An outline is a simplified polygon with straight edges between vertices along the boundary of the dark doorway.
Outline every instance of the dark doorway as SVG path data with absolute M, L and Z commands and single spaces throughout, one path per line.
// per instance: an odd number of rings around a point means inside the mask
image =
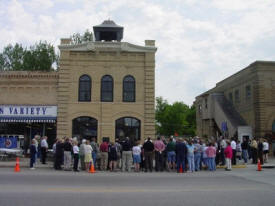
M 73 120 L 72 135 L 73 137 L 77 137 L 79 140 L 84 139 L 92 140 L 90 139 L 93 138 L 97 138 L 97 129 L 98 121 L 94 118 L 86 116 L 81 116 L 83 117 L 78 117 L 74 119 Z

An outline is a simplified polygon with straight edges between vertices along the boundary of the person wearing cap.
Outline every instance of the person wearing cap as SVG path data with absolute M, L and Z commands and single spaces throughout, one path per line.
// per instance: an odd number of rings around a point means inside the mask
M 132 149 L 131 143 L 129 139 L 129 137 L 126 137 L 125 141 L 122 142 L 122 171 L 124 172 L 126 169 L 129 173 L 131 170 L 132 153 L 131 149 Z

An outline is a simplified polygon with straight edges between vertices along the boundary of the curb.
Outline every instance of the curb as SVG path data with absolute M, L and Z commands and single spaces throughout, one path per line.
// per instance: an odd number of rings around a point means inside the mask
M 239 169 L 238 168 L 240 169 L 241 168 L 247 168 L 247 166 L 245 165 L 232 165 L 232 169 L 233 168 L 237 169 L 235 168 Z M 216 166 L 216 168 L 220 169 L 224 169 L 227 167 L 225 166 Z

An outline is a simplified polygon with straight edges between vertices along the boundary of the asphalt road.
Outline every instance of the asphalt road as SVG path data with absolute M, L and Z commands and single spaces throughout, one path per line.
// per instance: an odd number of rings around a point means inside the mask
M 190 206 L 197 205 L 212 206 L 216 205 L 220 206 L 224 205 L 249 206 L 273 206 L 275 201 L 275 170 L 270 170 L 265 173 L 260 173 L 253 170 L 245 169 L 241 169 L 231 172 L 227 172 L 220 170 L 213 172 L 202 171 L 204 172 L 179 174 L 173 173 L 109 173 L 109 172 L 93 174 L 46 170 L 38 170 L 32 171 L 26 168 L 19 173 L 15 173 L 9 168 L 0 168 L 0 206 L 30 206 L 34 205 L 45 206 L 54 206 L 58 205 L 65 206 L 86 206 L 90 205 L 95 206 L 116 206 L 134 206 L 138 205 L 151 206 L 185 205 Z

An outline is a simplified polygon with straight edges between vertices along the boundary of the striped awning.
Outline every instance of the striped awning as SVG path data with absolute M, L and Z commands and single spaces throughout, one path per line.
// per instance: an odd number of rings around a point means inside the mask
M 0 122 L 14 122 L 31 123 L 35 122 L 40 123 L 55 123 L 56 121 L 56 117 L 0 117 Z

